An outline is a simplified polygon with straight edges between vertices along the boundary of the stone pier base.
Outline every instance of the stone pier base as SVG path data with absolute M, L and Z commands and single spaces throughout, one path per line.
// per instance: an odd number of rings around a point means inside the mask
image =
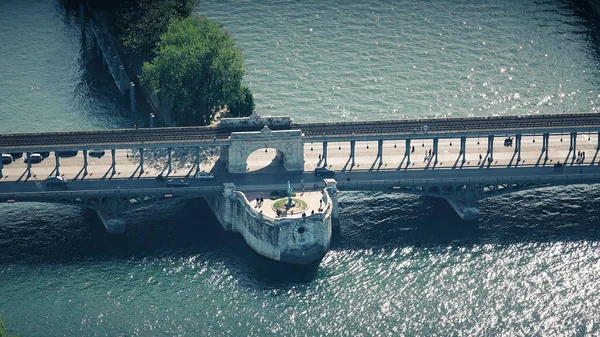
M 205 199 L 224 229 L 230 231 L 239 233 L 250 247 L 259 254 L 276 261 L 293 264 L 302 265 L 317 263 L 322 259 L 329 249 L 332 235 L 332 211 L 333 207 L 330 196 L 326 194 L 326 200 L 323 212 L 303 216 L 299 214 L 280 218 L 272 218 L 256 210 L 250 203 L 243 192 L 234 191 L 233 184 L 226 184 L 223 195 L 207 197 Z
M 107 231 L 111 234 L 115 234 L 116 235 L 124 233 L 126 229 L 126 224 L 125 220 L 114 216 L 110 216 L 99 210 L 95 210 Z
M 475 205 L 467 205 L 460 202 L 454 199 L 446 198 L 447 201 L 459 216 L 463 220 L 471 221 L 478 220 L 479 216 L 479 208 Z

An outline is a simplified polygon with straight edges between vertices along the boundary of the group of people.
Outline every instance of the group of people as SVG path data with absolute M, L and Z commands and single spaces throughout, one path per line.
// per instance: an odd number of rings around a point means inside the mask
M 262 206 L 264 201 L 263 194 L 262 192 L 259 197 L 258 195 L 255 200 L 256 200 L 256 207 L 260 207 Z
M 429 161 L 427 160 L 431 159 L 432 154 L 432 150 L 430 147 L 429 151 L 425 151 L 424 162 Z

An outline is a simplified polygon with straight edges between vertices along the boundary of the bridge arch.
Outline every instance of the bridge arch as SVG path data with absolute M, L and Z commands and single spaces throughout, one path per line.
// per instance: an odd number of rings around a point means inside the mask
M 280 170 L 285 160 L 285 154 L 282 152 L 274 148 L 263 149 L 261 148 L 249 154 L 246 161 L 247 168 L 247 172 L 250 173 L 267 170 L 267 171 L 271 172 L 274 170 Z
M 302 134 L 300 130 L 291 130 L 273 131 L 265 126 L 260 132 L 246 132 L 232 133 L 227 152 L 227 167 L 230 173 L 246 173 L 248 168 L 247 161 L 249 156 L 257 150 L 271 149 L 275 149 L 278 158 L 281 159 L 286 170 L 291 171 L 304 171 L 304 151 L 303 147 Z

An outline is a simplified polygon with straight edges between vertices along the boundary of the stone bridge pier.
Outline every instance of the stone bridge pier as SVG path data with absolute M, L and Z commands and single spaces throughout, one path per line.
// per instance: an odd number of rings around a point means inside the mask
M 126 221 L 117 214 L 96 209 L 96 211 L 102 223 L 108 232 L 115 235 L 122 234 L 126 231 Z
M 114 235 L 123 234 L 126 230 L 126 221 L 122 218 L 121 214 L 131 208 L 129 202 L 125 199 L 116 196 L 114 197 L 108 197 L 92 200 L 89 203 L 91 208 L 95 210 L 106 230 L 111 234 L 116 234 Z
M 484 198 L 482 187 L 474 185 L 470 186 L 462 185 L 464 186 L 453 186 L 442 189 L 443 198 L 446 200 L 459 216 L 462 220 L 477 220 L 480 212 L 477 201 Z
M 327 191 L 331 199 L 332 207 L 332 212 L 331 214 L 333 222 L 334 225 L 339 226 L 339 213 L 338 198 L 337 181 L 334 179 L 324 179 L 326 186 Z
M 247 173 L 247 159 L 253 152 L 260 149 L 275 148 L 277 151 L 277 155 L 283 162 L 284 167 L 289 171 L 304 171 L 304 150 L 301 130 L 290 130 L 272 131 L 266 125 L 261 131 L 255 132 L 234 132 L 231 134 L 230 143 L 226 152 L 225 158 L 229 173 Z

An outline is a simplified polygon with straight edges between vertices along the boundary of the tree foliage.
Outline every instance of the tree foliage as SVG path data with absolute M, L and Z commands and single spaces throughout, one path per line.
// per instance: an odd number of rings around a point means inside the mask
M 179 20 L 189 16 L 197 4 L 199 0 L 125 0 L 121 2 L 117 11 L 115 26 L 117 29 L 123 45 L 128 48 L 127 52 L 141 57 L 145 59 L 153 56 L 152 52 L 159 41 L 162 34 L 166 32 L 170 22 L 174 20 Z
M 235 45 L 229 33 L 220 26 L 205 17 L 195 15 L 180 21 L 172 21 L 166 33 L 161 36 L 156 57 L 150 62 L 145 62 L 142 71 L 141 82 L 153 90 L 160 99 L 168 99 L 172 116 L 179 125 L 206 125 L 214 117 L 215 113 L 236 100 L 241 96 L 241 80 L 245 72 L 242 53 Z
M 240 94 L 228 105 L 229 111 L 228 115 L 231 117 L 243 117 L 250 116 L 253 112 L 255 108 L 255 104 L 252 92 L 250 90 L 247 86 L 243 85 L 240 90 Z

